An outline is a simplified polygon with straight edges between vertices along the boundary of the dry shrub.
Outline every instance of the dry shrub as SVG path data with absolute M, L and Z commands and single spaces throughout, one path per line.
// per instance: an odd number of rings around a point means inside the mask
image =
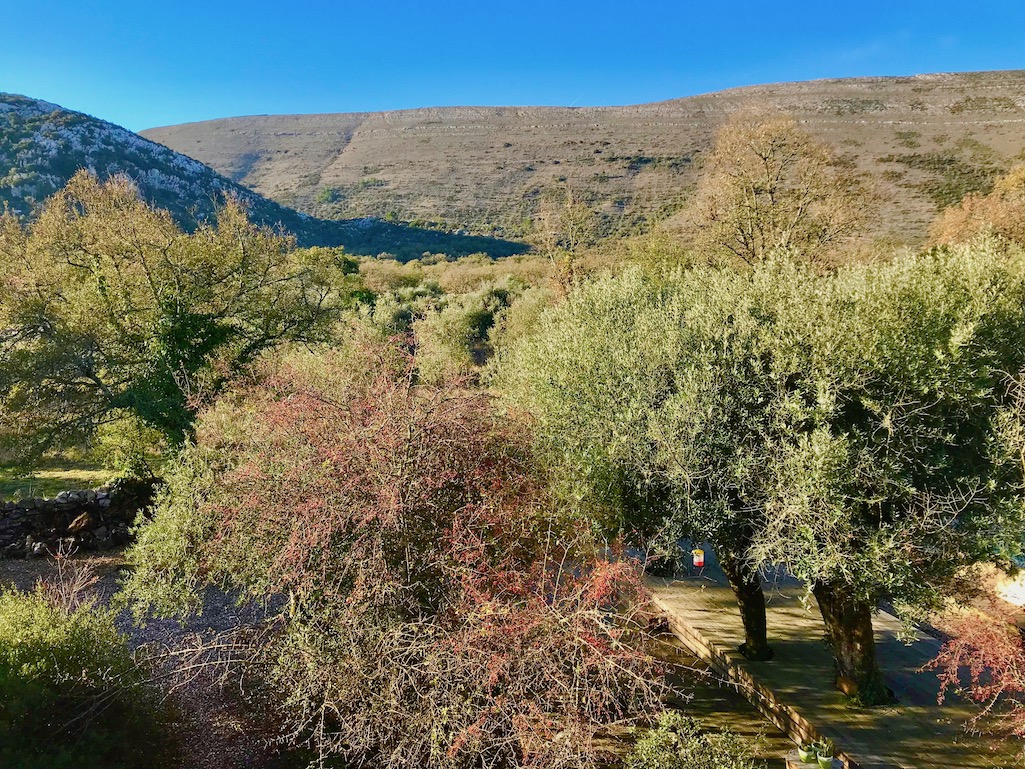
M 952 637 L 944 644 L 939 655 L 927 667 L 938 671 L 941 686 L 939 697 L 940 703 L 953 691 L 981 705 L 982 709 L 970 724 L 979 730 L 987 725 L 1002 733 L 1019 738 L 1025 738 L 1025 644 L 1021 630 L 996 611 L 973 611 L 964 614 L 952 629 Z
M 975 193 L 968 194 L 959 205 L 946 209 L 932 226 L 931 241 L 937 244 L 949 244 L 966 242 L 983 233 L 990 232 L 1019 245 L 1025 245 L 1025 165 L 1020 165 L 996 182 L 992 191 L 986 195 Z
M 286 595 L 281 631 L 262 651 L 267 676 L 281 693 L 289 741 L 310 743 L 320 755 L 381 767 L 589 766 L 599 758 L 591 740 L 597 729 L 654 706 L 652 663 L 632 644 L 636 631 L 626 614 L 639 600 L 637 564 L 593 543 L 585 530 L 553 515 L 516 425 L 497 416 L 487 395 L 454 381 L 430 387 L 417 382 L 414 361 L 399 343 L 324 358 L 318 366 L 284 367 L 269 381 L 221 404 L 201 420 L 198 443 L 173 473 L 152 525 L 143 530 L 132 560 L 139 566 L 130 590 L 141 601 L 165 607 L 182 584 L 218 580 L 263 596 Z

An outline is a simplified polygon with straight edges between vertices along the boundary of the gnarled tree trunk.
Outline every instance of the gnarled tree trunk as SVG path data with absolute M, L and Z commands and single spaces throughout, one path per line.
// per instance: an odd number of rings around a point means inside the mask
M 719 562 L 736 597 L 739 606 L 745 632 L 745 641 L 739 649 L 750 660 L 769 660 L 774 655 L 767 641 L 767 627 L 765 601 L 758 570 L 752 569 L 741 560 L 726 554 L 719 554 Z
M 893 703 L 893 697 L 884 685 L 876 657 L 871 604 L 855 597 L 851 586 L 841 583 L 816 582 L 812 588 L 826 626 L 835 661 L 838 687 L 855 697 L 862 705 L 877 705 Z

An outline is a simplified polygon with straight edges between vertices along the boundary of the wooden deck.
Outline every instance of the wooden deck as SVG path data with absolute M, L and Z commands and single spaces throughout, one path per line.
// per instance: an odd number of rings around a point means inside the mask
M 965 734 L 963 726 L 973 712 L 969 704 L 935 704 L 939 683 L 934 675 L 917 671 L 939 651 L 940 641 L 922 634 L 908 645 L 898 638 L 901 627 L 897 619 L 882 611 L 874 617 L 878 654 L 887 682 L 899 698 L 900 706 L 868 709 L 850 707 L 832 685 L 833 660 L 825 641 L 823 623 L 813 599 L 806 606 L 802 586 L 789 579 L 767 587 L 769 640 L 776 654 L 770 662 L 750 662 L 736 651 L 743 639 L 742 625 L 733 595 L 713 560 L 709 559 L 707 567 L 679 580 L 648 579 L 656 605 L 665 612 L 675 635 L 701 658 L 734 683 L 765 716 L 796 741 L 824 736 L 834 739 L 843 765 L 857 769 L 1009 769 L 1021 766 L 1017 744 Z

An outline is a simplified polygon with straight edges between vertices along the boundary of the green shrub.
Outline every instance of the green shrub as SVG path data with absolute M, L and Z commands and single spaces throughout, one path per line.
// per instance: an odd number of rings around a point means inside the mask
M 463 293 L 442 295 L 424 310 L 411 325 L 417 343 L 417 364 L 420 375 L 428 382 L 439 382 L 454 377 L 475 375 L 478 368 L 491 358 L 498 323 L 529 289 L 512 277 Z
M 0 735 L 0 766 L 24 769 L 103 769 L 159 766 L 158 747 L 163 745 L 157 701 L 149 687 L 145 670 L 137 663 L 124 638 L 115 627 L 113 613 L 96 605 L 95 600 L 81 600 L 81 592 L 88 584 L 79 580 L 77 586 L 40 584 L 31 594 L 11 590 L 0 592 Z
M 668 711 L 661 716 L 657 727 L 644 733 L 637 742 L 634 752 L 628 758 L 626 764 L 629 769 L 754 769 L 761 765 L 754 760 L 753 747 L 750 740 L 727 730 L 703 734 L 697 721 L 676 711 Z

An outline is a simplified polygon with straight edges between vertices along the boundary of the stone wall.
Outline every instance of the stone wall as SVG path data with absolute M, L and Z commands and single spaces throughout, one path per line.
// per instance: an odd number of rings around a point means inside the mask
M 108 488 L 62 492 L 52 499 L 33 498 L 0 504 L 0 557 L 34 557 L 56 552 L 61 546 L 82 550 L 108 550 L 126 546 L 131 540 L 131 528 L 137 516 L 152 503 L 154 481 L 121 481 Z

